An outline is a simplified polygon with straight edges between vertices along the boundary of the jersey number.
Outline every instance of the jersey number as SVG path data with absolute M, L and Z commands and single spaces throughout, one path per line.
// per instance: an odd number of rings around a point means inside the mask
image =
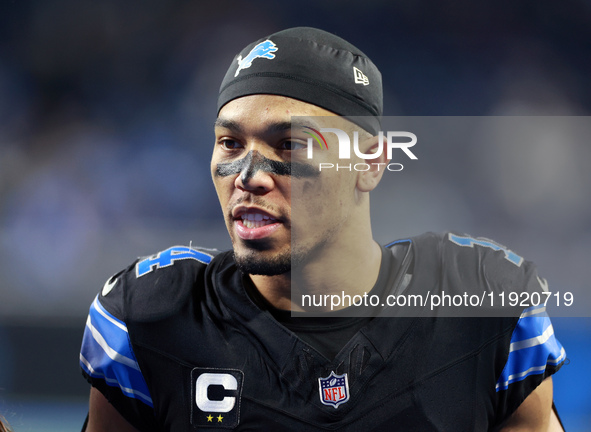
M 481 238 L 464 237 L 455 235 L 449 232 L 449 240 L 454 243 L 460 246 L 468 247 L 472 247 L 475 245 L 477 245 L 490 248 L 496 251 L 501 250 L 503 251 L 507 260 L 519 267 L 523 261 L 523 258 L 512 251 L 489 240 Z
M 211 261 L 212 256 L 185 246 L 175 246 L 143 260 L 137 263 L 136 268 L 136 275 L 138 278 L 150 272 L 156 268 L 160 268 L 173 265 L 175 261 L 179 260 L 190 259 L 196 260 L 207 265 Z

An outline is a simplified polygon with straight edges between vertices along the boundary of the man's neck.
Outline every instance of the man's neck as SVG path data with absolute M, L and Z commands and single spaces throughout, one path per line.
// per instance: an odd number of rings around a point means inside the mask
M 380 270 L 381 258 L 381 247 L 369 236 L 369 241 L 363 245 L 357 243 L 354 252 L 341 248 L 331 248 L 332 252 L 324 250 L 321 259 L 313 260 L 285 274 L 273 276 L 249 275 L 256 288 L 267 301 L 276 308 L 297 311 L 305 311 L 302 302 L 302 295 L 314 295 L 318 296 L 331 295 L 346 295 L 353 296 L 369 293 L 377 281 Z M 314 307 L 315 312 L 324 312 L 323 308 Z M 330 311 L 330 302 L 325 309 Z

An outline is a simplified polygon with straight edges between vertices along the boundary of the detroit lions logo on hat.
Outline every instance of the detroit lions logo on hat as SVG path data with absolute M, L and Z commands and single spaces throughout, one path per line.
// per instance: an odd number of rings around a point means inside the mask
M 278 50 L 277 46 L 270 40 L 265 40 L 254 47 L 244 59 L 240 55 L 237 59 L 238 63 L 238 67 L 235 73 L 235 77 L 237 77 L 240 71 L 250 67 L 254 59 L 259 58 L 274 59 L 275 57 L 274 52 Z

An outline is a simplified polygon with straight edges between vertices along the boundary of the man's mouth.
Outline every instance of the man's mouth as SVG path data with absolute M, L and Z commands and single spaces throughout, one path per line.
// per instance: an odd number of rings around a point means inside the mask
M 249 229 L 258 228 L 277 222 L 277 219 L 261 213 L 254 212 L 252 213 L 245 213 L 241 215 L 241 219 L 242 223 L 245 227 Z
M 256 208 L 252 208 L 238 207 L 234 213 L 234 225 L 237 235 L 244 240 L 255 240 L 262 239 L 270 235 L 278 228 L 282 225 L 282 221 L 270 215 L 264 211 Z

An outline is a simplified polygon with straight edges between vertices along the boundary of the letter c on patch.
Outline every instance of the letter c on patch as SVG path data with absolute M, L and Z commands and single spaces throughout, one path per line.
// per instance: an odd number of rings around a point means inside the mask
M 238 390 L 238 383 L 235 377 L 229 374 L 223 373 L 203 373 L 196 379 L 196 404 L 199 409 L 205 412 L 216 412 L 223 413 L 230 412 L 233 408 L 236 401 L 236 397 L 227 396 L 220 400 L 210 400 L 208 397 L 208 388 L 212 385 L 220 385 L 226 390 Z

